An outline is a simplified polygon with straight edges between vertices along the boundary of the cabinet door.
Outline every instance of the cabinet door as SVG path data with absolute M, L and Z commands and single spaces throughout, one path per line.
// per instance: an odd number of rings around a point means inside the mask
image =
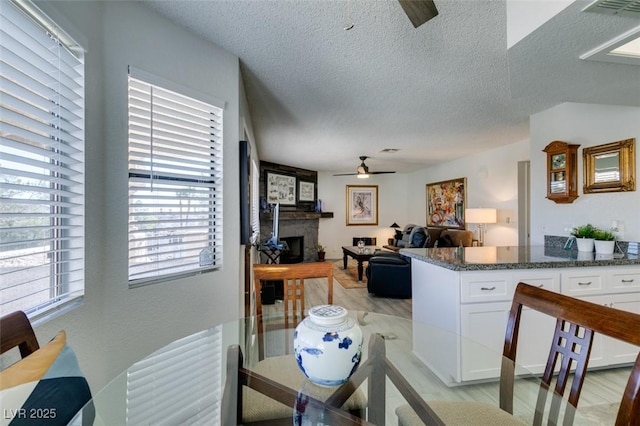
M 611 348 L 608 351 L 611 364 L 632 363 L 634 362 L 638 354 L 638 347 L 612 338 L 607 338 L 607 346 Z M 630 293 L 626 294 L 616 294 L 610 296 L 611 300 L 610 305 L 613 308 L 635 313 L 640 314 L 640 294 L 634 293 Z
M 516 357 L 516 361 L 518 365 L 524 367 L 527 371 L 538 374 L 543 373 L 548 359 L 556 323 L 556 319 L 552 317 L 529 308 L 523 307 L 518 340 L 518 345 Z
M 609 338 L 598 333 L 595 334 L 589 361 L 589 368 L 594 367 L 606 366 L 610 364 L 611 356 L 610 357 L 612 339 Z M 607 295 L 603 296 L 594 296 L 582 297 L 581 299 L 594 303 L 606 306 L 610 306 L 611 302 L 611 297 Z
M 462 381 L 496 378 L 500 375 L 501 362 L 506 326 L 511 303 L 507 302 L 485 303 L 461 305 L 461 312 L 462 354 L 461 361 Z M 490 351 L 482 351 L 478 350 L 479 345 L 486 347 Z

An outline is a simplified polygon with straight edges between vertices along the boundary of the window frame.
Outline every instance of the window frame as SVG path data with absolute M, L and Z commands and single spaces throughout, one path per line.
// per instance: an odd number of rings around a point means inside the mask
M 136 166 L 132 160 L 132 147 L 135 137 L 132 131 L 132 126 L 136 126 L 136 119 L 131 112 L 133 105 L 131 96 L 127 96 L 128 122 L 128 148 L 129 152 L 128 189 L 128 273 L 129 288 L 134 288 L 168 281 L 213 271 L 222 268 L 223 199 L 222 195 L 223 185 L 223 124 L 225 103 L 169 81 L 151 73 L 129 66 L 129 71 L 127 87 L 131 93 L 132 83 L 152 86 L 151 93 L 155 90 L 170 92 L 175 96 L 206 104 L 212 109 L 212 114 L 219 118 L 217 124 L 211 126 L 211 148 L 213 153 L 209 162 L 211 173 L 206 180 L 182 176 L 175 172 L 164 173 L 155 169 L 154 164 L 160 164 L 160 160 L 154 163 L 154 147 L 153 124 L 155 119 L 153 112 L 156 105 L 151 97 L 148 105 L 149 111 L 149 137 L 149 170 L 136 170 Z M 132 248 L 136 240 L 133 236 L 132 225 L 136 223 L 134 209 L 135 181 L 144 184 L 145 181 L 152 190 L 157 185 L 183 183 L 187 185 L 212 184 L 210 190 L 212 194 L 209 212 L 208 241 L 213 241 L 212 250 L 208 251 L 203 249 L 200 252 L 200 266 L 176 272 L 172 270 L 163 273 L 157 270 L 148 271 L 146 277 L 144 272 L 136 273 L 132 272 L 134 258 L 141 258 L 131 253 L 136 249 Z M 144 249 L 148 252 L 155 247 L 156 253 L 154 257 L 158 257 L 162 247 L 168 245 L 159 243 L 155 245 L 145 245 Z M 162 260 L 149 260 L 138 265 L 158 265 Z M 187 234 L 171 235 L 165 237 L 170 239 L 179 238 Z M 178 259 L 182 253 L 188 251 L 189 250 L 174 250 Z M 213 259 L 213 263 L 209 265 L 202 263 L 205 259 Z M 155 238 L 158 242 L 163 237 L 156 234 Z M 177 196 L 171 200 L 177 201 L 182 198 Z M 138 126 L 136 132 L 140 131 Z
M 4 287 L 1 291 L 4 308 L 0 309 L 1 315 L 19 309 L 25 311 L 31 320 L 44 318 L 70 309 L 81 302 L 85 291 L 84 263 L 85 259 L 85 187 L 84 183 L 85 113 L 85 42 L 64 19 L 57 16 L 44 4 L 44 10 L 27 0 L 3 1 L 2 19 L 9 22 L 4 29 L 8 35 L 3 44 L 8 60 L 2 79 L 6 84 L 2 92 L 8 94 L 1 107 L 7 113 L 2 122 L 3 131 L 0 153 L 4 155 L 3 174 L 15 177 L 16 181 L 8 186 L 16 189 L 16 193 L 3 193 L 3 205 L 14 205 L 17 215 L 9 211 L 2 214 L 2 230 L 8 234 L 22 228 L 24 240 L 4 240 L 0 246 L 0 263 L 7 261 L 5 274 L 16 273 L 15 285 Z M 21 253 L 9 254 L 21 246 L 32 248 Z M 12 269 L 9 265 L 12 259 L 19 259 L 20 266 Z M 38 217 L 45 223 L 48 218 L 48 227 L 32 221 Z M 23 226 L 13 227 L 12 218 L 20 220 Z M 43 63 L 48 65 L 43 69 L 56 71 L 48 74 L 41 68 Z M 38 278 L 36 270 L 48 271 Z

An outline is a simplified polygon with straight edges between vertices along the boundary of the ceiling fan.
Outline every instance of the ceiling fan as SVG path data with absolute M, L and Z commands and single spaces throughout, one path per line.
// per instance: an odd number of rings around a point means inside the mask
M 391 174 L 396 172 L 394 171 L 380 171 L 370 172 L 368 167 L 365 163 L 365 160 L 369 157 L 365 156 L 360 156 L 361 164 L 357 168 L 355 173 L 350 173 L 334 174 L 334 176 L 342 176 L 355 175 L 359 178 L 367 178 L 371 175 L 376 174 Z
M 401 6 L 409 18 L 415 28 L 417 28 L 439 14 L 433 0 L 398 0 Z

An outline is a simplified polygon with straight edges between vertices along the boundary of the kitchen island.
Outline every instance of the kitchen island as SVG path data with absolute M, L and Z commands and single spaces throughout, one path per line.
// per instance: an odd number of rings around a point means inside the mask
M 619 309 L 640 313 L 640 257 L 629 255 L 598 255 L 542 246 L 527 247 L 473 247 L 418 249 L 401 249 L 400 253 L 412 259 L 412 290 L 413 320 L 436 326 L 457 335 L 465 336 L 498 352 L 502 351 L 507 320 L 515 287 L 519 281 Z M 451 337 L 444 348 L 430 345 L 433 336 L 414 335 L 414 351 L 447 385 L 499 377 L 500 359 L 478 357 L 460 338 Z M 546 362 L 556 320 L 537 312 L 525 311 L 522 318 L 518 349 L 518 364 L 535 373 L 541 373 Z M 590 367 L 611 367 L 633 362 L 638 353 L 637 348 L 596 334 L 591 354 Z

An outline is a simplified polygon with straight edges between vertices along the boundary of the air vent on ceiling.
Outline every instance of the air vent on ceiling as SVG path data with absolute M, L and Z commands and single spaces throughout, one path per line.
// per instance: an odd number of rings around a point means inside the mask
M 625 16 L 635 18 L 640 18 L 640 0 L 597 0 L 586 8 L 583 10 L 589 12 L 600 13 L 610 15 L 614 15 Z

